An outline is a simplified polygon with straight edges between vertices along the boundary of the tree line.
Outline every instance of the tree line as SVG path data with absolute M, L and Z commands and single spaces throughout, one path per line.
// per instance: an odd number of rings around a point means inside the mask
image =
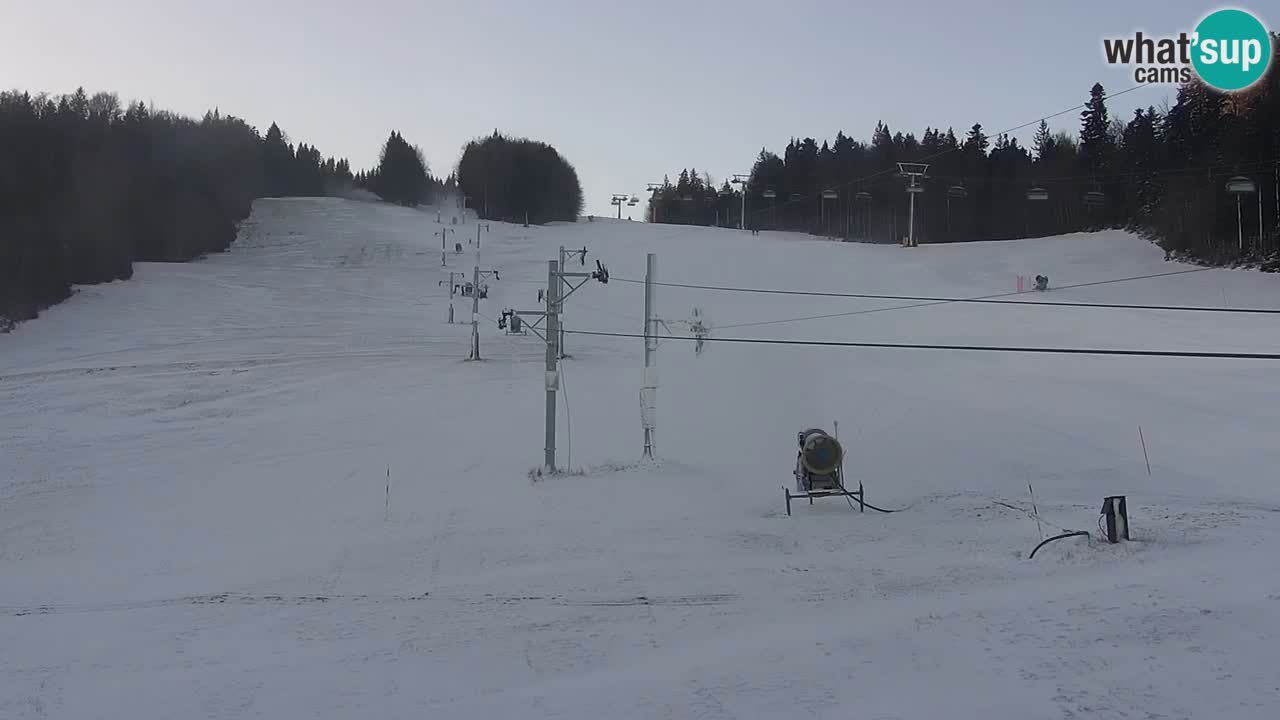
M 81 90 L 61 98 L 12 92 L 0 94 L 0 316 L 18 320 L 34 316 L 38 309 L 68 297 L 71 284 L 102 282 L 131 277 L 134 260 L 173 261 L 225 248 L 235 236 L 235 222 L 247 215 L 252 201 L 264 189 L 262 145 L 253 130 L 241 120 L 212 111 L 199 121 L 155 111 L 138 102 L 123 109 L 116 95 L 101 93 L 90 97 Z
M 131 278 L 135 261 L 175 262 L 226 249 L 236 237 L 237 224 L 248 216 L 255 198 L 338 194 L 355 186 L 348 160 L 323 157 L 318 149 L 301 142 L 295 147 L 274 122 L 263 137 L 244 120 L 213 110 L 198 121 L 136 102 L 124 107 L 114 93 L 100 93 L 89 96 L 81 89 L 64 97 L 14 92 L 0 93 L 0 317 L 5 325 L 34 316 L 40 309 L 69 297 L 71 286 Z M 377 189 L 399 197 L 395 183 Z
M 446 191 L 445 182 L 431 176 L 424 154 L 420 148 L 409 144 L 400 133 L 393 131 L 381 150 L 377 167 L 370 171 L 360 173 L 355 179 L 356 186 L 373 192 L 385 201 L 412 207 L 421 204 L 429 204 Z
M 357 188 L 373 192 L 383 200 L 409 206 L 428 203 L 457 189 L 457 178 L 433 178 L 421 150 L 393 130 L 383 146 L 376 168 L 353 173 L 348 160 L 324 156 L 314 145 L 292 143 L 274 122 L 263 136 L 242 119 L 213 110 L 198 121 L 136 102 L 125 107 L 114 93 L 88 94 L 83 89 L 61 96 L 13 91 L 0 93 L 0 332 L 71 295 L 71 286 L 130 278 L 137 261 L 178 262 L 226 249 L 236 238 L 238 223 L 249 215 L 254 199 L 264 197 L 343 195 Z M 549 145 L 496 137 L 467 146 L 469 160 L 480 158 L 481 168 L 464 162 L 476 197 L 486 197 L 493 217 L 522 219 L 527 211 L 531 222 L 575 218 L 582 196 L 575 172 Z
M 267 197 L 316 196 L 338 194 L 354 186 L 354 178 L 347 159 L 323 159 L 319 150 L 300 142 L 295 149 L 276 123 L 272 123 L 261 142 L 262 195 Z
M 495 130 L 492 135 L 469 142 L 464 148 L 458 167 L 456 180 L 459 189 L 469 200 L 469 205 L 482 218 L 502 221 L 540 224 L 553 221 L 576 221 L 583 208 L 583 194 L 575 168 L 549 144 L 522 138 L 510 138 Z
M 925 176 L 916 180 L 914 233 L 919 242 L 929 243 L 1034 237 L 1108 228 L 1127 228 L 1159 242 L 1170 255 L 1217 264 L 1268 261 L 1274 266 L 1280 250 L 1280 71 L 1280 38 L 1272 43 L 1276 59 L 1267 78 L 1248 90 L 1227 95 L 1194 81 L 1180 86 L 1172 107 L 1139 109 L 1129 118 L 1116 118 L 1108 111 L 1106 89 L 1095 83 L 1079 118 L 1079 133 L 1055 132 L 1042 120 L 1029 148 L 1003 133 L 993 137 L 978 123 L 958 137 L 953 129 L 927 128 L 919 138 L 878 123 L 869 142 L 856 141 L 840 131 L 832 142 L 792 138 L 780 156 L 763 148 L 755 161 L 746 189 L 746 227 L 798 231 L 862 241 L 896 243 L 910 231 L 909 179 L 899 173 L 899 163 L 929 163 Z M 714 187 L 709 177 L 686 169 L 675 184 L 668 180 L 652 190 L 647 213 L 649 220 L 686 224 L 739 226 L 743 187 L 726 183 Z
M 727 180 L 718 188 L 709 173 L 699 174 L 695 167 L 680 170 L 677 182 L 673 184 L 668 176 L 664 176 L 662 185 L 651 189 L 651 195 L 646 211 L 646 221 L 673 224 L 739 226 L 741 217 L 739 203 L 741 196 Z M 753 217 L 750 227 L 761 226 Z

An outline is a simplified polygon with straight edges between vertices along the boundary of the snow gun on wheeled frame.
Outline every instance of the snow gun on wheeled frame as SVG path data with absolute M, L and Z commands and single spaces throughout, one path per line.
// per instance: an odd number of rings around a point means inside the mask
M 812 506 L 814 498 L 838 496 L 845 497 L 851 507 L 854 500 L 858 502 L 860 512 L 865 512 L 864 490 L 860 481 L 857 490 L 851 491 L 845 485 L 843 473 L 844 450 L 837 437 L 817 428 L 809 428 L 798 433 L 797 438 L 799 448 L 794 472 L 795 492 L 783 486 L 787 515 L 791 516 L 791 499 L 796 498 L 808 498 Z

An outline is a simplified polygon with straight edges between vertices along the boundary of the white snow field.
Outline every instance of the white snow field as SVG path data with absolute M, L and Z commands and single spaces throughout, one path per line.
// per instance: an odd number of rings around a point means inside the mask
M 565 303 L 570 330 L 640 333 L 645 252 L 656 252 L 662 282 L 913 295 L 974 296 L 1014 291 L 1018 274 L 1047 273 L 1055 287 L 1184 270 L 1145 241 L 1119 232 L 911 249 L 604 220 L 530 228 L 492 223 L 481 264 L 501 271 L 481 309 L 483 363 L 466 363 L 470 299 L 456 298 L 457 325 L 446 324 L 448 270 L 472 271 L 474 222 L 455 227 L 465 250 L 441 268 L 435 213 L 336 199 L 260 200 L 230 252 L 185 265 L 140 264 L 132 281 L 91 287 L 0 339 L 0 718 L 921 718 L 1277 718 L 1280 714 L 1280 363 L 1254 360 L 1118 357 L 710 343 L 699 357 L 689 341 L 663 340 L 658 351 L 658 463 L 640 463 L 641 339 L 568 335 L 558 460 L 586 472 L 530 480 L 543 455 L 544 349 L 536 337 L 505 336 L 492 321 L 506 307 L 533 309 L 558 246 L 586 247 L 613 272 L 608 285 L 590 282 Z M 1021 346 L 1280 352 L 1280 319 L 1268 315 L 948 304 L 775 324 L 743 324 L 874 310 L 914 303 L 656 288 L 656 308 L 675 333 L 697 305 L 722 337 Z M 1039 300 L 1280 308 L 1280 276 L 1212 270 L 1027 295 Z M 857 513 L 838 497 L 783 510 L 800 430 L 839 421 L 848 473 L 887 514 Z M 1133 541 L 1112 546 L 1097 539 L 1103 497 L 1127 495 Z M 1071 528 L 1094 532 L 1028 553 L 1040 540 L 1027 486 L 1033 485 L 1044 537 Z

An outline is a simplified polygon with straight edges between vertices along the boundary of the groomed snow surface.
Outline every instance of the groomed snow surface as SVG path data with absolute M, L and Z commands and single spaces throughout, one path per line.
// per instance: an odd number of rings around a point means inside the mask
M 532 309 L 558 247 L 582 248 L 611 268 L 610 284 L 588 283 L 565 303 L 570 330 L 641 332 L 645 252 L 657 252 L 659 280 L 680 283 L 968 297 L 1014 291 L 1017 275 L 1048 274 L 1054 287 L 1182 270 L 1145 241 L 1119 232 L 911 249 L 604 220 L 528 228 L 491 223 L 480 262 L 501 271 L 481 309 L 482 363 L 466 363 L 470 298 L 455 298 L 457 325 L 446 324 L 448 270 L 472 272 L 475 222 L 449 226 L 447 268 L 442 268 L 436 213 L 335 199 L 260 200 L 230 252 L 187 265 L 140 264 L 133 281 L 90 287 L 0 340 L 0 718 L 922 718 L 1269 718 L 1280 709 L 1280 444 L 1277 440 L 1280 369 L 1275 362 L 753 345 L 663 341 L 658 350 L 658 463 L 640 463 L 641 339 L 568 335 L 559 418 L 560 461 L 585 473 L 530 480 L 543 455 L 544 349 L 536 337 L 505 336 L 493 322 L 504 307 Z M 952 344 L 1280 352 L 1275 316 L 951 304 L 878 311 L 914 303 L 657 288 L 655 306 L 675 334 L 696 305 L 714 327 L 712 336 Z M 1213 270 L 1028 295 L 1033 299 L 1280 308 L 1276 276 Z M 905 512 L 859 514 L 837 497 L 784 512 L 782 486 L 791 484 L 798 431 L 839 421 L 849 480 L 864 482 L 869 502 Z M 1102 499 L 1127 495 L 1133 542 L 1111 546 L 1096 539 Z M 1071 528 L 1094 532 L 1027 554 L 1040 540 L 1027 486 L 1033 485 L 1044 537 Z

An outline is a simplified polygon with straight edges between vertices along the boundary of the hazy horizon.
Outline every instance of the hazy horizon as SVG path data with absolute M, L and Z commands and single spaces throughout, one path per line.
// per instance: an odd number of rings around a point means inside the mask
M 356 6 L 280 0 L 266 7 L 243 0 L 178 7 L 153 0 L 120 0 L 112 5 L 53 1 L 9 10 L 6 25 L 21 30 L 0 47 L 3 88 L 55 93 L 108 91 L 191 116 L 216 108 L 244 119 L 262 131 L 276 121 L 292 140 L 315 146 L 326 156 L 347 157 L 355 170 L 370 168 L 392 129 L 422 148 L 432 172 L 442 177 L 453 171 L 465 142 L 496 130 L 553 144 L 579 171 L 587 213 L 613 215 L 608 197 L 618 191 L 644 196 L 644 186 L 692 166 L 718 180 L 748 170 L 761 147 L 780 153 L 791 137 L 831 140 L 838 131 L 868 142 L 877 121 L 919 137 L 927 126 L 953 129 L 959 137 L 976 121 L 991 135 L 1083 102 L 1096 81 L 1114 93 L 1134 86 L 1132 71 L 1104 64 L 1101 39 L 1135 32 L 1176 33 L 1220 5 L 1181 0 L 1127 3 L 1084 2 L 1060 9 L 1009 0 L 915 6 L 801 0 L 784 8 L 754 0 L 730 5 L 690 5 L 662 0 L 636 6 L 548 0 L 539 4 L 452 3 L 375 0 Z M 1134 108 L 1172 101 L 1173 87 L 1151 85 L 1111 102 L 1112 115 L 1127 120 Z M 1077 112 L 1048 121 L 1054 130 L 1078 131 Z M 1025 143 L 1034 129 L 1013 133 Z M 643 207 L 628 208 L 639 221 Z

